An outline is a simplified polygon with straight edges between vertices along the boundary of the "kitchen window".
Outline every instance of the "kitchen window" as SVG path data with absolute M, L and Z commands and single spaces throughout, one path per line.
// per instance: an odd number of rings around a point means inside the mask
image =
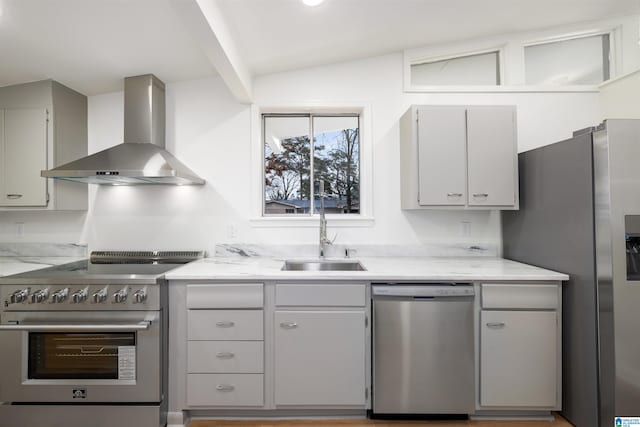
M 360 113 L 285 114 L 269 113 L 262 115 L 263 202 L 262 210 L 263 216 L 309 216 L 319 212 L 320 205 L 318 182 L 323 180 L 325 196 L 324 200 L 325 214 L 360 214 L 360 180 L 361 176 L 360 137 Z
M 610 34 L 600 34 L 599 35 L 585 36 L 528 45 L 524 47 L 526 85 L 594 85 L 602 83 L 610 78 Z
M 403 83 L 405 92 L 463 93 L 552 92 L 599 92 L 599 84 L 621 76 L 624 70 L 622 56 L 630 39 L 629 34 L 637 31 L 637 22 L 625 18 L 565 26 L 545 30 L 521 32 L 451 43 L 406 49 L 403 54 Z
M 494 51 L 484 52 L 450 57 L 438 60 L 418 61 L 411 64 L 410 69 L 411 85 L 431 85 L 435 86 L 458 85 L 482 85 L 495 86 L 501 84 L 500 67 L 500 52 L 496 50 Z

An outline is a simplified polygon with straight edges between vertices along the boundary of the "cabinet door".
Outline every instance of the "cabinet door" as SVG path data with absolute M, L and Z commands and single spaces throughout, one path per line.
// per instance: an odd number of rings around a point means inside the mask
M 41 170 L 46 169 L 47 163 L 47 117 L 46 109 L 6 109 L 4 115 L 4 139 L 2 159 L 2 192 L 0 196 L 0 206 L 47 206 L 47 182 L 40 174 Z
M 511 106 L 482 106 L 480 107 L 469 107 L 467 112 L 468 152 L 468 189 L 469 193 L 468 202 L 469 206 L 513 206 L 517 200 L 515 196 L 517 187 L 516 164 L 517 157 L 516 148 L 515 108 Z
M 417 128 L 418 148 L 418 156 L 419 204 L 425 206 L 431 205 L 450 206 L 466 205 L 466 140 L 465 107 L 429 106 L 420 106 L 418 110 L 418 124 Z
M 275 311 L 275 405 L 365 405 L 365 318 L 364 311 Z
M 539 407 L 552 408 L 556 406 L 557 398 L 558 353 L 557 340 L 557 313 L 553 311 L 481 311 L 480 347 L 480 406 L 511 407 Z

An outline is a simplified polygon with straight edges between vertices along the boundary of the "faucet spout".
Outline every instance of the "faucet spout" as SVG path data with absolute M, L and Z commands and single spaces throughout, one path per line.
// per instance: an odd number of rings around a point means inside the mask
M 320 179 L 319 184 L 319 190 L 318 194 L 320 201 L 320 210 L 319 215 L 320 219 L 319 236 L 319 258 L 324 258 L 325 256 L 326 245 L 332 244 L 332 241 L 327 238 L 327 221 L 325 215 L 325 211 L 324 200 L 325 196 L 324 187 L 324 181 Z

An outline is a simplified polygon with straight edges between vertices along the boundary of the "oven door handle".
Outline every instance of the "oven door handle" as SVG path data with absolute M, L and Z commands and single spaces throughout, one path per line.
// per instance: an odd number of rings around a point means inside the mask
M 102 332 L 106 331 L 110 332 L 115 331 L 141 331 L 148 330 L 151 324 L 150 320 L 134 324 L 8 324 L 0 325 L 0 331 L 20 331 L 43 332 Z

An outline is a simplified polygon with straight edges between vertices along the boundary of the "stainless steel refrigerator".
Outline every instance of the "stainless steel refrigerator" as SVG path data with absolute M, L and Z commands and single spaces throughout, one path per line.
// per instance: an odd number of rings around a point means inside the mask
M 613 426 L 615 416 L 640 417 L 640 120 L 607 120 L 600 126 L 576 132 L 573 138 L 519 154 L 520 196 L 520 211 L 502 211 L 503 253 L 506 258 L 570 274 L 570 281 L 563 285 L 563 383 L 562 414 L 577 427 Z

